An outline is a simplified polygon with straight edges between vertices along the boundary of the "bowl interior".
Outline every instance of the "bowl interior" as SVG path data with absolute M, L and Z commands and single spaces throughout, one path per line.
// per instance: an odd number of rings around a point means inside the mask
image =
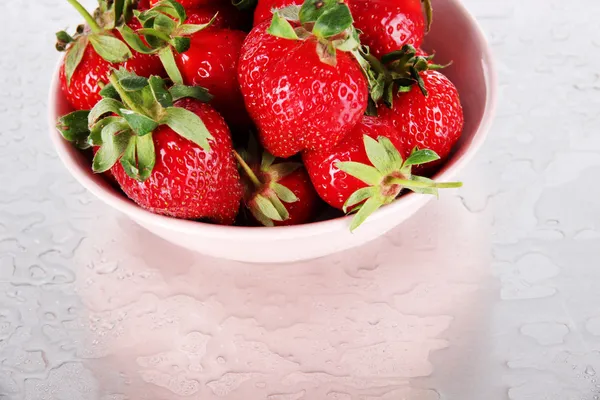
M 487 45 L 476 23 L 463 7 L 458 0 L 433 0 L 434 14 L 434 23 L 423 47 L 428 51 L 436 51 L 436 63 L 443 64 L 453 61 L 452 65 L 443 71 L 457 87 L 460 94 L 465 116 L 465 125 L 463 134 L 450 159 L 436 175 L 438 179 L 450 179 L 468 160 L 482 143 L 487 132 L 487 125 L 491 119 L 494 100 L 494 75 Z M 106 182 L 101 175 L 97 175 L 92 172 L 88 155 L 82 153 L 60 138 L 59 133 L 52 129 L 53 139 L 59 155 L 76 179 L 94 194 L 112 206 L 137 219 L 143 219 L 169 229 L 189 231 L 202 226 L 218 236 L 224 236 L 250 233 L 254 235 L 263 233 L 268 234 L 288 232 L 301 236 L 313 234 L 318 231 L 335 231 L 340 228 L 347 229 L 349 217 L 297 226 L 262 229 L 218 226 L 188 221 L 183 221 L 152 214 L 138 207 L 131 202 L 119 191 Z M 52 127 L 58 117 L 72 111 L 58 84 L 58 66 L 50 92 L 50 103 L 49 118 Z M 401 212 L 402 208 L 415 201 L 418 195 L 408 194 L 392 204 L 381 209 L 369 218 L 373 220 L 385 218 L 388 213 Z

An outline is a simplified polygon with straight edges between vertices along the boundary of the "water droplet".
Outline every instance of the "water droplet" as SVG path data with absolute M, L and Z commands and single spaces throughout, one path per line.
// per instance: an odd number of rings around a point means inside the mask
M 588 375 L 592 376 L 596 375 L 596 371 L 595 370 L 592 366 L 588 365 L 585 370 L 584 372 Z
M 217 359 L 217 363 L 221 364 L 222 365 L 226 363 L 226 361 L 224 357 L 218 357 Z

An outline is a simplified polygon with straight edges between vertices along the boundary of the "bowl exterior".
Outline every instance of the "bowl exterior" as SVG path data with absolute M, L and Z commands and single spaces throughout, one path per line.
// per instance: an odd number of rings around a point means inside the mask
M 263 263 L 282 263 L 313 259 L 363 245 L 390 231 L 416 212 L 430 200 L 430 196 L 410 194 L 379 210 L 352 234 L 349 230 L 351 217 L 291 227 L 259 228 L 225 227 L 190 221 L 183 221 L 152 214 L 135 205 L 90 169 L 89 159 L 64 140 L 54 127 L 58 117 L 70 111 L 58 84 L 58 65 L 49 93 L 49 121 L 52 140 L 59 156 L 71 174 L 87 189 L 105 203 L 123 213 L 151 232 L 166 240 L 190 250 L 214 257 L 244 262 Z M 458 0 L 432 0 L 437 15 L 436 20 L 424 46 L 426 50 L 436 52 L 437 63 L 455 62 L 445 72 L 458 88 L 465 113 L 465 130 L 454 154 L 435 178 L 440 181 L 453 180 L 471 159 L 483 143 L 492 121 L 495 109 L 497 82 L 489 47 L 476 22 L 464 8 Z M 457 36 L 462 40 L 451 40 Z

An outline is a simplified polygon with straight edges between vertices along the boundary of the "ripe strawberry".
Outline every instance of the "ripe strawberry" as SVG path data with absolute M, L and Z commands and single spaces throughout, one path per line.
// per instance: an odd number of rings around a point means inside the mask
M 431 9 L 430 0 L 343 0 L 350 8 L 354 21 L 354 26 L 363 33 L 361 40 L 362 44 L 369 46 L 371 53 L 378 57 L 398 49 L 407 43 L 417 47 L 421 45 L 431 19 Z M 259 0 L 254 15 L 254 26 L 264 21 L 272 19 L 272 10 L 294 5 L 302 5 L 303 0 Z M 425 14 L 423 8 L 422 3 L 425 3 Z
M 306 223 L 314 219 L 321 203 L 306 171 L 300 163 L 288 162 L 281 162 L 275 163 L 275 158 L 266 151 L 261 162 L 252 154 L 244 152 L 246 159 L 235 152 L 236 157 L 241 168 L 245 190 L 244 201 L 246 206 L 256 221 L 265 226 L 288 226 Z
M 307 152 L 303 155 L 304 162 L 313 183 L 321 198 L 334 207 L 345 211 L 358 212 L 351 225 L 351 230 L 356 229 L 371 214 L 379 208 L 392 202 L 406 189 L 420 193 L 437 195 L 437 188 L 460 187 L 461 183 L 448 183 L 438 184 L 428 179 L 412 175 L 412 167 L 433 161 L 439 158 L 432 150 L 413 150 L 405 161 L 401 154 L 407 154 L 406 146 L 397 136 L 395 131 L 385 122 L 373 117 L 366 116 L 344 140 L 331 151 Z
M 222 224 L 234 223 L 242 196 L 242 187 L 233 155 L 233 149 L 229 130 L 221 116 L 210 106 L 199 101 L 206 100 L 207 92 L 201 88 L 176 85 L 167 91 L 164 80 L 158 77 L 144 79 L 122 69 L 110 75 L 110 89 L 103 92 L 106 97 L 95 106 L 81 122 L 78 118 L 81 114 L 74 113 L 64 117 L 59 122 L 59 128 L 64 137 L 77 145 L 88 142 L 93 146 L 100 146 L 93 160 L 93 168 L 96 173 L 112 172 L 125 194 L 143 208 L 155 213 L 185 219 L 203 219 Z M 88 140 L 84 140 L 86 120 L 89 124 Z
M 189 85 L 201 86 L 209 90 L 213 98 L 211 103 L 223 116 L 231 127 L 241 131 L 247 131 L 253 123 L 247 113 L 237 77 L 237 69 L 240 53 L 246 34 L 241 31 L 212 28 L 195 33 L 192 37 L 190 49 L 184 53 L 174 55 L 177 65 L 182 75 L 184 84 Z
M 126 44 L 122 42 L 119 32 L 111 27 L 122 22 L 108 19 L 107 14 L 115 12 L 111 8 L 96 20 L 74 0 L 77 9 L 84 17 L 90 28 L 79 27 L 76 36 L 70 36 L 64 31 L 57 33 L 58 42 L 57 49 L 67 51 L 59 72 L 60 86 L 69 103 L 77 110 L 91 109 L 101 98 L 99 93 L 102 87 L 102 83 L 106 83 L 111 70 L 121 66 L 142 76 L 162 75 L 164 71 L 158 58 L 154 55 L 138 54 L 133 54 Z M 106 3 L 101 2 L 101 6 Z
M 431 63 L 431 57 L 418 56 L 418 50 L 406 45 L 402 50 L 388 55 L 382 59 L 398 78 L 388 86 L 385 97 L 389 107 L 379 107 L 378 112 L 381 118 L 391 123 L 396 130 L 402 143 L 409 148 L 419 147 L 434 150 L 442 159 L 436 163 L 429 164 L 425 170 L 429 172 L 448 158 L 452 149 L 461 136 L 464 123 L 464 117 L 459 95 L 457 90 L 450 80 L 438 71 L 442 66 Z M 402 88 L 394 95 L 393 90 L 398 87 Z
M 361 38 L 362 43 L 370 48 L 371 53 L 378 57 L 398 49 L 407 44 L 419 47 L 422 43 L 431 21 L 431 7 L 430 0 L 352 0 L 349 4 L 355 21 L 355 25 L 363 34 Z M 425 14 L 423 10 L 423 3 L 425 3 Z
M 304 150 L 330 149 L 348 133 L 360 119 L 366 108 L 368 99 L 368 84 L 357 61 L 345 51 L 354 51 L 358 45 L 349 10 L 346 5 L 333 1 L 319 7 L 322 2 L 307 0 L 300 13 L 295 8 L 296 16 L 286 15 L 290 20 L 303 20 L 295 23 L 297 30 L 283 17 L 277 13 L 270 27 L 268 22 L 261 23 L 253 29 L 244 43 L 238 69 L 238 77 L 248 111 L 258 127 L 260 139 L 266 150 L 278 157 L 287 158 Z

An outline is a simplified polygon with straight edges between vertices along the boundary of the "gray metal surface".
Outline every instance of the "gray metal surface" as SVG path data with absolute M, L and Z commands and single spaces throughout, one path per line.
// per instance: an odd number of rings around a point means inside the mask
M 501 95 L 499 114 L 488 143 L 463 176 L 466 188 L 431 205 L 393 233 L 367 247 L 311 263 L 264 267 L 229 263 L 192 254 L 161 241 L 94 199 L 69 176 L 54 154 L 46 133 L 46 92 L 57 55 L 53 49 L 53 32 L 79 21 L 63 0 L 3 1 L 3 49 L 0 62 L 0 399 L 110 400 L 139 399 L 400 400 L 594 400 L 600 397 L 600 232 L 600 189 L 597 184 L 600 171 L 600 32 L 597 28 L 600 2 L 589 0 L 470 0 L 465 2 L 482 24 L 493 45 L 499 64 Z

